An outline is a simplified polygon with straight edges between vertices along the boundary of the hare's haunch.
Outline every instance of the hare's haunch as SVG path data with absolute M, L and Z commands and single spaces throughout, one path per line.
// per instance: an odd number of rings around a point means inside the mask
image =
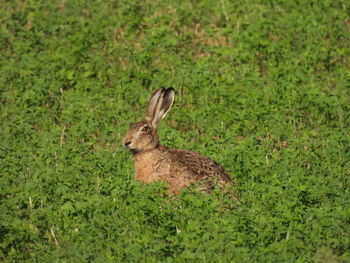
M 123 140 L 123 145 L 131 151 L 134 155 L 136 178 L 146 183 L 157 180 L 161 180 L 167 182 L 170 193 L 177 194 L 183 188 L 187 187 L 192 184 L 198 183 L 203 191 L 209 191 L 218 185 L 222 190 L 231 181 L 230 177 L 220 165 L 207 157 L 193 151 L 173 149 L 160 145 L 157 129 L 161 120 L 163 119 L 173 105 L 175 92 L 173 88 L 160 88 L 151 96 L 145 118 L 143 121 L 131 124 L 129 130 Z

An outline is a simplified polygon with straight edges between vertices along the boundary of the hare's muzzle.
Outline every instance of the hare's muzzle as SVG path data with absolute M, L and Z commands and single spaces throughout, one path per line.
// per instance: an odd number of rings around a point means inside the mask
M 131 141 L 127 141 L 129 142 L 124 142 L 124 144 L 125 148 L 129 148 L 129 147 L 131 143 Z

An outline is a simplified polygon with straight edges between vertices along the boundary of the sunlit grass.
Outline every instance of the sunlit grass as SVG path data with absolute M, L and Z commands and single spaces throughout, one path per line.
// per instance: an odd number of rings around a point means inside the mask
M 16 1 L 2 2 L 0 10 L 0 186 L 0 261 L 7 262 L 300 262 L 346 262 L 350 260 L 349 202 L 350 154 L 350 66 L 349 7 L 346 1 L 329 1 L 296 3 L 290 2 L 277 3 L 249 1 L 233 3 L 229 1 L 146 1 L 131 3 L 116 1 Z M 143 118 L 150 93 L 161 86 L 172 87 L 176 90 L 175 104 L 160 126 L 161 142 L 167 146 L 198 151 L 219 162 L 236 182 L 239 201 L 233 200 L 229 194 L 217 192 L 207 196 L 188 189 L 176 198 L 168 198 L 165 184 L 157 183 L 145 186 L 135 180 L 132 155 L 122 148 L 121 140 L 130 123 Z

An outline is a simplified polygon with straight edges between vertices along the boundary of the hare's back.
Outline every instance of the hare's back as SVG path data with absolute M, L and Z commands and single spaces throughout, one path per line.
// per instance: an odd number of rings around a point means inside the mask
M 230 176 L 226 172 L 219 164 L 207 157 L 203 155 L 193 151 L 188 150 L 168 149 L 170 155 L 174 166 L 183 167 L 188 173 L 195 181 L 202 180 L 210 180 L 212 179 L 216 181 L 218 180 L 223 183 L 227 183 L 231 181 Z

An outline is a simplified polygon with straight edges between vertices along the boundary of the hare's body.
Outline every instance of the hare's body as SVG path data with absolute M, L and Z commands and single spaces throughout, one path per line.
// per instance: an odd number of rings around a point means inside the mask
M 208 158 L 193 151 L 173 149 L 163 146 L 159 146 L 156 148 L 135 154 L 135 170 L 137 179 L 145 183 L 149 183 L 158 180 L 164 181 L 168 184 L 170 193 L 177 194 L 183 188 L 187 187 L 195 183 L 199 183 L 201 190 L 207 191 L 212 189 L 216 185 L 222 188 L 224 188 L 227 183 L 231 181 L 230 177 L 228 175 L 220 165 Z
M 212 160 L 207 157 L 193 151 L 173 149 L 160 145 L 157 131 L 160 121 L 166 114 L 172 106 L 174 99 L 174 90 L 171 88 L 167 89 L 161 88 L 154 93 L 151 97 L 145 120 L 141 122 L 131 124 L 130 128 L 123 140 L 125 147 L 129 148 L 134 154 L 136 178 L 145 183 L 149 183 L 158 180 L 165 181 L 169 187 L 170 193 L 177 194 L 183 188 L 187 187 L 192 184 L 198 183 L 203 191 L 208 191 L 218 185 L 222 189 L 232 180 L 222 167 Z

